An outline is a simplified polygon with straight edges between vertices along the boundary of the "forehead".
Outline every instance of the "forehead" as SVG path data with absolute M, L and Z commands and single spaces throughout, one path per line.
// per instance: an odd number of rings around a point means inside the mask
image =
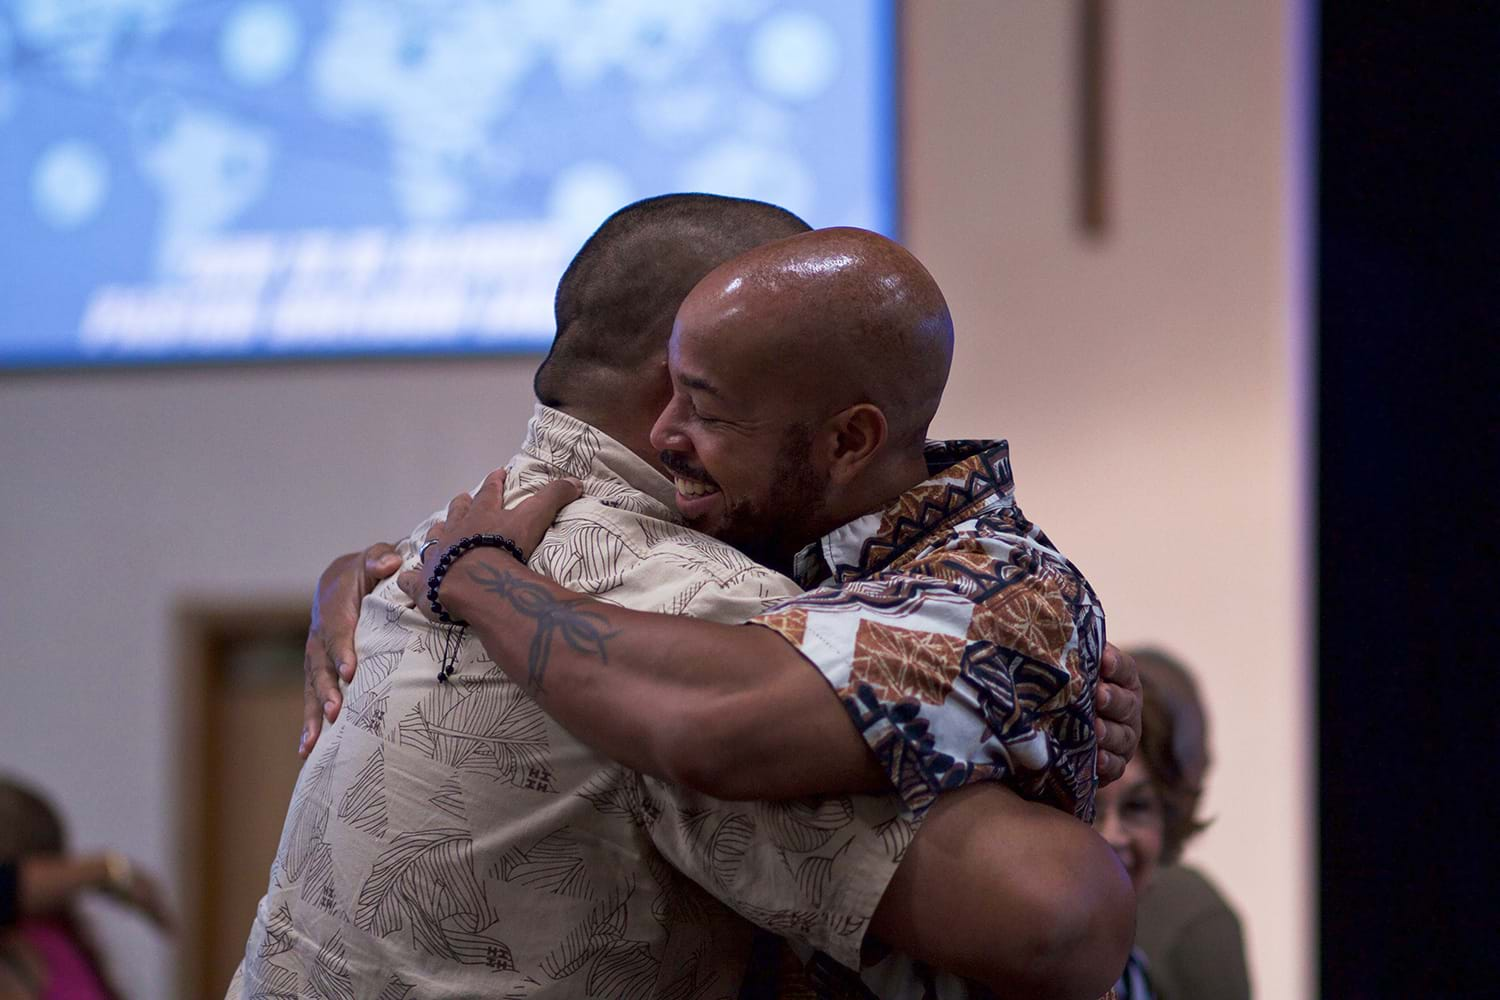
M 1099 788 L 1096 793 L 1096 803 L 1101 805 L 1111 804 L 1137 792 L 1154 789 L 1149 770 L 1140 760 L 1138 755 L 1128 761 L 1122 777 L 1111 784 Z
M 785 364 L 764 321 L 737 309 L 714 311 L 693 309 L 686 304 L 678 314 L 668 348 L 668 361 L 675 382 L 685 387 L 716 395 L 725 400 L 750 404 L 764 400 L 777 385 L 785 381 Z
M 1139 784 L 1149 784 L 1151 780 L 1151 772 L 1139 753 L 1130 758 L 1122 775 L 1117 784 L 1123 787 L 1133 786 Z

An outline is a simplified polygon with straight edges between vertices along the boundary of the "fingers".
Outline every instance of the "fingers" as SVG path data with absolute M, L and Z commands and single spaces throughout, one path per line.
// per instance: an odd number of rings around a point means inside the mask
M 304 684 L 304 698 L 303 721 L 298 747 L 298 757 L 305 760 L 315 745 L 323 725 L 323 708 L 310 682 Z
M 1098 712 L 1112 723 L 1110 730 L 1120 730 L 1117 743 L 1106 748 L 1128 760 L 1133 754 L 1139 741 L 1141 729 L 1141 716 L 1144 698 L 1138 667 L 1133 656 L 1107 643 L 1104 657 L 1101 661 L 1101 674 L 1107 660 L 1109 669 L 1108 684 L 1104 686 L 1104 697 L 1100 700 Z
M 1096 721 L 1096 740 L 1101 750 L 1127 759 L 1134 750 L 1135 738 L 1131 729 L 1126 725 L 1109 722 L 1101 718 Z
M 1106 644 L 1100 662 L 1100 679 L 1095 691 L 1097 756 L 1096 766 L 1100 787 L 1120 779 L 1139 742 L 1142 696 L 1137 666 L 1133 657 L 1112 644 Z
M 1118 751 L 1122 733 L 1128 739 L 1130 734 L 1124 727 L 1110 724 L 1103 719 L 1096 719 L 1095 727 L 1096 741 L 1096 772 L 1099 786 L 1103 787 L 1122 777 L 1127 763 L 1127 756 L 1122 756 Z
M 310 648 L 305 656 L 305 673 L 310 680 L 326 670 L 330 681 L 336 681 L 334 670 L 346 680 L 352 680 L 355 661 L 354 635 L 363 598 L 373 590 L 374 580 L 367 571 L 373 553 L 383 546 L 377 545 L 358 553 L 351 553 L 336 560 L 324 571 L 314 595 L 310 640 L 316 637 L 324 649 L 320 657 Z
M 509 536 L 521 550 L 525 559 L 530 557 L 557 516 L 559 511 L 582 494 L 582 483 L 575 479 L 557 479 L 549 482 L 507 514 L 513 515 L 503 533 Z
M 397 578 L 397 585 L 420 610 L 425 606 L 425 579 L 419 570 L 408 570 L 401 573 Z
M 429 528 L 419 549 L 419 564 L 415 569 L 406 571 L 397 577 L 398 587 L 415 600 L 414 591 L 402 580 L 408 580 L 412 574 L 416 574 L 419 580 L 425 582 L 437 561 L 441 558 L 446 548 L 445 539 L 448 521 L 438 520 Z
M 582 496 L 582 483 L 576 479 L 558 479 L 548 482 L 522 505 L 528 508 L 528 514 L 535 510 L 544 527 L 550 526 L 562 508 Z
M 1126 762 L 1121 758 L 1101 748 L 1097 753 L 1096 768 L 1099 786 L 1103 787 L 1117 780 L 1123 776 Z
M 1139 739 L 1140 725 L 1140 696 L 1138 691 L 1131 691 L 1112 682 L 1101 682 L 1096 692 L 1096 710 L 1095 733 L 1097 750 L 1096 767 L 1100 786 L 1106 785 L 1122 776 L 1128 761 L 1134 753 Z
M 397 578 L 397 584 L 410 600 L 417 611 L 431 622 L 438 620 L 427 597 L 427 586 L 428 576 L 418 570 L 408 570 L 401 573 Z
M 1134 690 L 1138 689 L 1140 684 L 1137 664 L 1133 656 L 1110 643 L 1106 643 L 1100 665 L 1100 676 L 1123 688 Z
M 327 651 L 327 642 L 316 632 L 310 636 L 305 654 L 304 667 L 307 687 L 317 702 L 325 719 L 331 723 L 336 720 L 343 701 L 334 664 Z M 348 663 L 352 677 L 352 640 Z
M 1128 727 L 1134 724 L 1138 716 L 1140 707 L 1140 694 L 1111 682 L 1101 681 L 1095 687 L 1095 712 L 1097 718 L 1104 719 Z
M 388 577 L 398 569 L 401 564 L 401 560 L 395 546 L 382 542 L 367 547 L 363 553 L 363 569 L 371 590 L 375 583 Z
M 350 616 L 340 615 L 321 619 L 316 632 L 324 647 L 327 680 L 332 684 L 335 696 L 339 695 L 336 678 L 333 671 L 346 682 L 352 682 L 355 672 L 356 657 L 355 646 L 355 634 L 358 618 L 358 604 Z M 333 721 L 334 715 L 329 715 L 329 721 Z
M 476 501 L 481 496 L 485 496 L 487 500 L 491 494 L 499 497 L 503 497 L 506 469 L 501 467 L 488 474 L 475 495 Z
M 454 522 L 461 521 L 472 504 L 472 497 L 466 493 L 460 493 L 453 498 L 448 507 L 445 517 L 445 522 Z M 433 536 L 429 532 L 429 537 Z
M 298 750 L 299 756 L 305 758 L 317 741 L 325 715 L 330 722 L 336 718 L 338 705 L 341 701 L 333 666 L 324 643 L 315 626 L 310 632 L 304 649 L 304 715 Z M 326 692 L 331 688 L 335 703 L 331 714 L 325 703 L 330 700 Z

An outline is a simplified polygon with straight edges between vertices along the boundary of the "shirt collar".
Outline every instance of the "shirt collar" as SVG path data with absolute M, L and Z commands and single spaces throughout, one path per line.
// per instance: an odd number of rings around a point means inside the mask
M 628 447 L 598 429 L 562 411 L 537 403 L 520 450 L 528 457 L 556 471 L 557 475 L 575 477 L 585 481 L 585 492 L 610 503 L 622 500 L 623 492 L 609 488 L 622 486 L 644 496 L 639 498 L 647 507 L 640 511 L 658 519 L 681 523 L 674 501 L 675 489 L 671 481 Z
M 794 576 L 807 589 L 825 582 L 836 584 L 875 573 L 943 527 L 1014 502 L 1014 490 L 1008 445 L 1004 440 L 929 441 L 924 450 L 929 477 L 903 493 L 883 509 L 849 521 L 801 551 L 796 558 Z

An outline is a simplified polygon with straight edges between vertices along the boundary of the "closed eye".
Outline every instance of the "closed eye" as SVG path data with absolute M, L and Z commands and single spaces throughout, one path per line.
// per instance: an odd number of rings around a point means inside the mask
M 694 418 L 702 423 L 709 424 L 721 424 L 727 422 L 723 420 L 706 414 L 699 410 L 695 402 L 689 396 L 689 408 Z

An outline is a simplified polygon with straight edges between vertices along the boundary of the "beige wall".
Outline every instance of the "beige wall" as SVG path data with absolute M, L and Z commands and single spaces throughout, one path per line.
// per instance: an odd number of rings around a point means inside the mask
M 1295 418 L 1293 232 L 1289 225 L 1287 73 L 1291 2 L 1133 0 L 1116 5 L 1116 229 L 1104 244 L 1083 243 L 1070 225 L 1071 3 L 910 0 L 905 14 L 905 237 L 948 290 L 961 333 L 955 372 L 937 429 L 941 434 L 1009 436 L 1023 504 L 1097 584 L 1115 641 L 1162 640 L 1203 670 L 1217 726 L 1212 828 L 1190 853 L 1219 878 L 1246 915 L 1261 996 L 1304 997 L 1308 946 L 1306 843 L 1307 671 L 1299 646 L 1298 439 Z M 509 454 L 530 404 L 530 360 L 193 369 L 0 377 L 0 541 L 10 580 L 0 603 L 0 765 L 42 780 L 66 803 L 80 844 L 113 844 L 168 872 L 172 867 L 177 753 L 171 611 L 179 601 L 300 596 L 328 556 L 404 528 Z M 157 996 L 171 956 L 134 922 L 100 911 L 107 944 L 132 995 Z M 284 746 L 292 754 L 298 723 L 287 719 Z
M 1254 980 L 1264 998 L 1309 995 L 1308 766 L 1310 669 L 1302 646 L 1301 466 L 1297 400 L 1300 317 L 1295 280 L 1297 257 L 1290 71 L 1298 4 L 1236 1 L 1137 0 L 1115 3 L 1112 79 L 1115 219 L 1108 239 L 1089 243 L 1073 226 L 1073 3 L 914 3 L 907 4 L 905 177 L 907 241 L 947 289 L 959 332 L 954 371 L 936 430 L 941 436 L 1008 436 L 1023 507 L 1084 570 L 1102 597 L 1113 641 L 1164 643 L 1201 671 L 1213 717 L 1217 760 L 1206 810 L 1215 823 L 1187 853 L 1220 880 L 1247 920 Z
M 222 605 L 238 600 L 273 602 L 306 593 L 329 556 L 407 529 L 444 499 L 510 456 L 531 405 L 529 360 L 425 363 L 116 372 L 4 378 L 0 386 L 0 543 L 12 579 L 0 601 L 0 766 L 43 782 L 65 804 L 79 846 L 112 844 L 161 871 L 173 870 L 178 758 L 173 610 L 181 602 Z M 137 923 L 99 908 L 100 929 L 130 996 L 154 999 L 171 980 L 168 951 Z M 288 717 L 282 744 L 293 755 L 300 720 Z M 428 446 L 438 427 L 450 443 L 438 450 Z

